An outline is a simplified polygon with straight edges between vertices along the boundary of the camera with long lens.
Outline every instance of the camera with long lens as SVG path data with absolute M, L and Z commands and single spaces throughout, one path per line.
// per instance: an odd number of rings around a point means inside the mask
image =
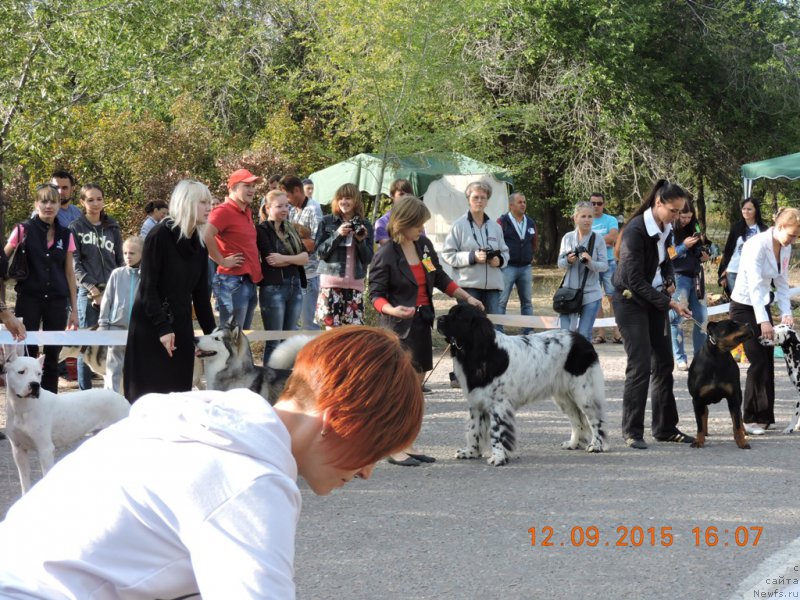
M 359 215 L 355 215 L 350 219 L 349 223 L 354 234 L 354 235 L 359 236 L 366 234 L 367 230 L 365 222 Z
M 582 256 L 583 253 L 587 253 L 589 252 L 587 248 L 581 245 L 575 248 L 572 253 L 579 259 L 581 263 L 586 263 L 588 259 Z

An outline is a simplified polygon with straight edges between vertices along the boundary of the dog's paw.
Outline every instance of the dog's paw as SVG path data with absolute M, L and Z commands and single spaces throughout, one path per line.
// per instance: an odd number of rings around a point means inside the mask
M 578 441 L 573 442 L 572 440 L 569 440 L 562 442 L 561 447 L 563 449 L 574 450 L 583 447 L 582 444 Z
M 504 451 L 499 453 L 493 453 L 491 457 L 487 460 L 487 464 L 491 466 L 501 466 L 506 465 L 509 461 L 509 457 Z
M 471 449 L 465 448 L 464 449 L 460 449 L 456 451 L 455 456 L 456 459 L 473 459 L 480 458 L 481 454 Z
M 586 448 L 586 451 L 590 453 L 600 453 L 605 451 L 604 445 L 602 441 L 598 439 L 589 444 Z
M 795 428 L 791 425 L 784 429 L 783 433 L 787 435 L 790 434 L 792 434 L 795 430 Z
M 696 440 L 695 441 L 691 443 L 690 447 L 693 448 L 702 448 L 704 447 L 704 443 Z

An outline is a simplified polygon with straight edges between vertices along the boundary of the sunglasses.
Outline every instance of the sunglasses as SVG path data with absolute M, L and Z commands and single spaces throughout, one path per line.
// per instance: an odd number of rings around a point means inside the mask
M 601 202 L 592 201 L 591 204 L 593 206 L 603 206 L 604 204 L 605 203 L 601 201 Z

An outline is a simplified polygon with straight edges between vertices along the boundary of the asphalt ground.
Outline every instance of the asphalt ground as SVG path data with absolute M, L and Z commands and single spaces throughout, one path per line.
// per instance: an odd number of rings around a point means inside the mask
M 525 408 L 518 415 L 519 441 L 517 458 L 505 467 L 489 467 L 483 460 L 457 461 L 453 455 L 463 442 L 466 407 L 460 391 L 448 388 L 449 356 L 438 365 L 428 383 L 434 392 L 426 395 L 426 415 L 417 447 L 438 460 L 435 464 L 409 468 L 380 463 L 369 481 L 355 481 L 327 497 L 315 497 L 301 480 L 303 505 L 296 545 L 296 575 L 298 598 L 398 599 L 559 598 L 643 598 L 647 599 L 757 597 L 752 593 L 774 589 L 759 572 L 774 572 L 795 554 L 800 508 L 796 491 L 800 434 L 782 435 L 800 397 L 787 378 L 782 359 L 776 362 L 776 430 L 751 440 L 752 450 L 740 450 L 734 444 L 726 405 L 712 406 L 706 449 L 695 450 L 684 444 L 651 442 L 648 451 L 625 449 L 619 429 L 625 358 L 621 345 L 597 345 L 606 379 L 610 451 L 600 454 L 562 450 L 559 444 L 570 436 L 568 422 L 550 399 Z M 0 442 L 0 516 L 17 499 L 20 487 L 7 440 Z M 675 372 L 675 388 L 683 431 L 694 433 L 695 425 L 684 373 Z M 741 588 L 747 577 L 755 588 Z

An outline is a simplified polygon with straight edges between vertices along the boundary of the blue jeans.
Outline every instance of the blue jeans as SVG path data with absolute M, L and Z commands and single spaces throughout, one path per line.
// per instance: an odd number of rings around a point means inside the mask
M 480 300 L 484 306 L 486 314 L 500 314 L 500 299 L 501 291 L 493 289 L 469 288 L 465 287 L 463 289 L 471 296 Z M 495 326 L 497 330 L 499 326 Z
M 613 296 L 614 293 L 613 276 L 616 269 L 616 260 L 612 259 L 608 259 L 608 270 L 604 272 L 599 273 L 599 276 L 601 288 L 606 296 Z
M 707 309 L 705 303 L 697 299 L 694 283 L 694 278 L 683 275 L 676 274 L 676 288 L 672 298 L 688 306 L 694 318 L 704 325 L 707 318 Z M 683 319 L 670 309 L 669 314 L 673 355 L 676 362 L 687 362 L 687 357 L 684 345 L 684 334 L 681 326 Z M 702 331 L 700 326 L 695 323 L 693 327 L 693 343 L 695 355 L 705 342 L 706 336 Z
M 221 325 L 229 322 L 232 317 L 242 329 L 250 329 L 252 325 L 253 314 L 257 303 L 256 287 L 248 276 L 229 275 L 217 273 L 214 277 L 213 288 L 214 294 L 217 299 Z
M 320 288 L 320 279 L 318 275 L 307 279 L 307 287 L 303 292 L 303 296 L 301 312 L 300 327 L 304 330 L 317 330 L 321 327 L 314 321 L 315 317 L 316 305 Z
M 729 290 L 730 290 L 731 294 L 734 288 L 735 284 L 735 282 L 737 277 L 737 273 L 733 272 L 734 273 L 728 272 L 726 275 Z
M 79 326 L 81 328 L 88 328 L 97 324 L 99 317 L 99 307 L 95 307 L 92 303 L 87 289 L 83 287 L 79 287 L 77 297 L 77 307 Z M 79 355 L 77 362 L 77 377 L 80 390 L 92 389 L 92 383 L 93 371 L 85 364 Z
M 521 308 L 520 314 L 526 316 L 533 316 L 532 297 L 532 265 L 516 266 L 508 265 L 502 269 L 504 280 L 504 287 L 499 300 L 499 314 L 506 314 L 507 305 L 513 288 L 516 287 L 520 302 Z M 527 334 L 533 332 L 532 328 L 522 328 L 522 334 Z M 498 325 L 497 329 L 503 332 L 503 327 Z
M 292 331 L 297 329 L 297 324 L 303 301 L 303 294 L 299 276 L 285 278 L 281 285 L 262 285 L 259 289 L 259 301 L 264 331 Z M 279 340 L 266 340 L 264 350 L 264 364 L 268 361 L 270 355 L 280 342 Z
M 576 331 L 591 342 L 593 327 L 599 307 L 601 303 L 601 299 L 583 304 L 580 313 L 566 314 L 560 315 L 560 328 L 571 331 Z

